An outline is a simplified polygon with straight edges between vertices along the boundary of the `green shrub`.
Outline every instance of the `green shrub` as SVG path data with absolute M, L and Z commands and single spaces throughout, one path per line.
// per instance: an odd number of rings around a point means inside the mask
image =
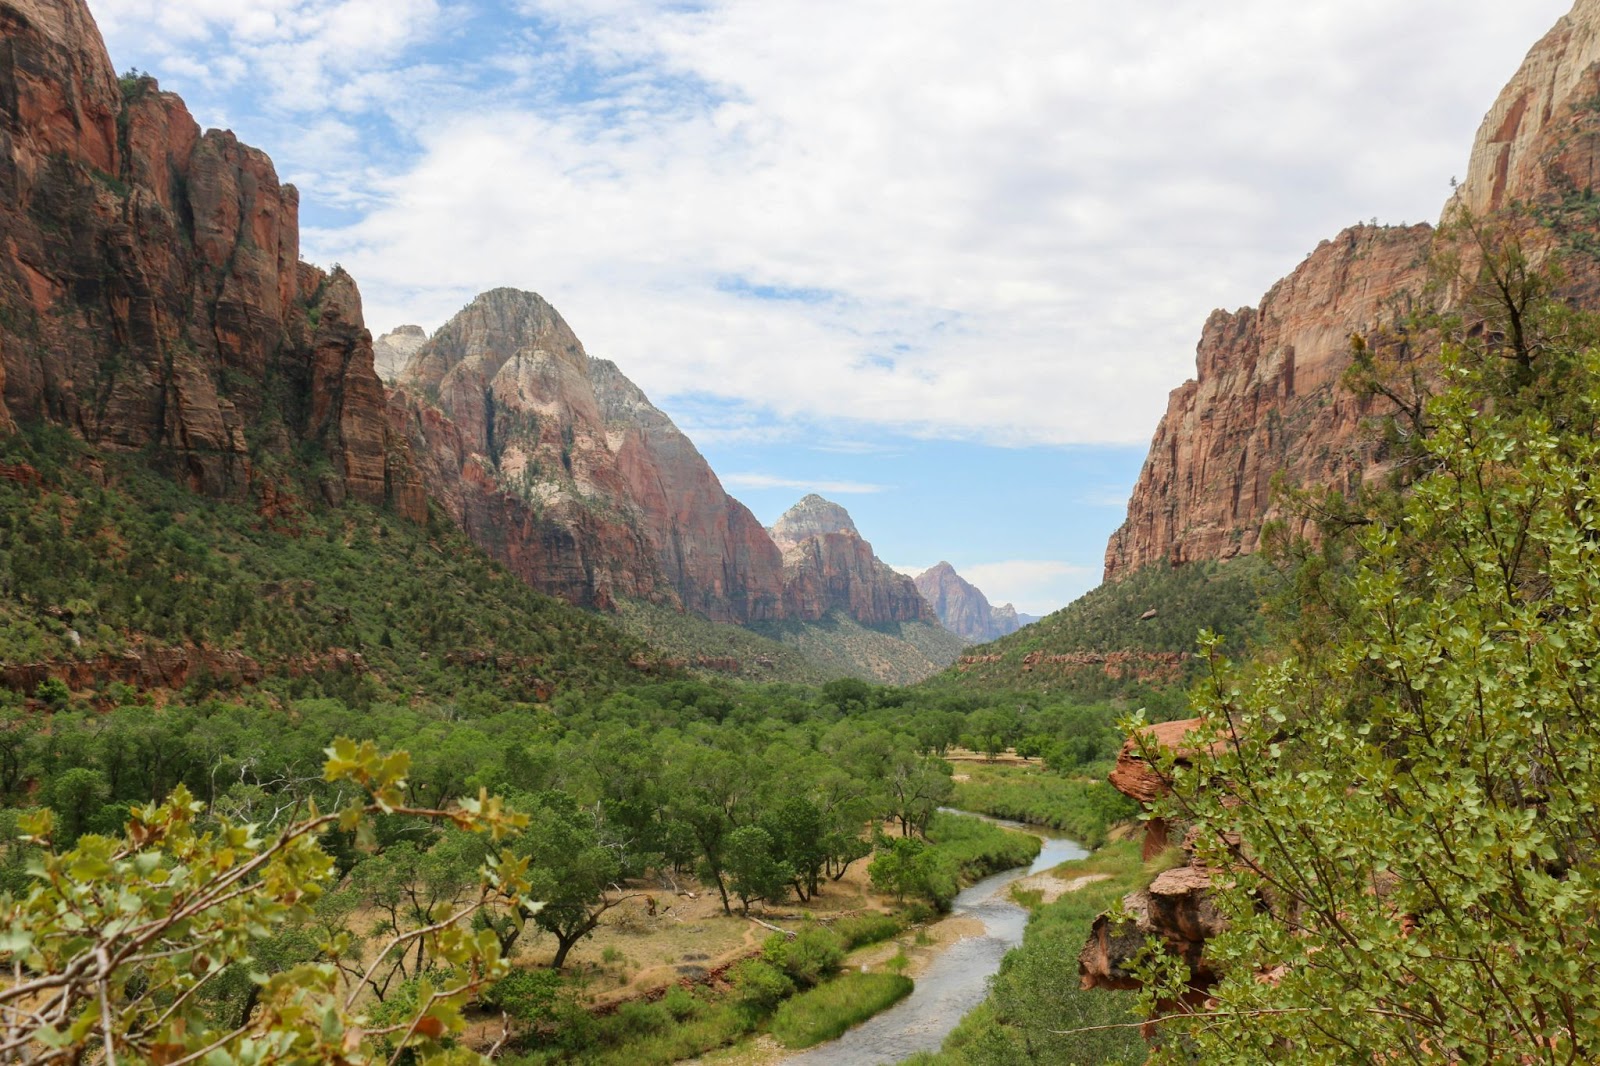
M 536 1024 L 550 1019 L 555 1016 L 561 980 L 555 972 L 545 969 L 517 969 L 488 987 L 480 998 L 482 1005 L 491 1011 L 504 1012 L 514 1019 L 525 1024 Z
M 836 1038 L 849 1028 L 897 1002 L 912 991 L 913 981 L 898 974 L 853 972 L 794 997 L 783 1003 L 774 1016 L 771 1025 L 772 1034 L 788 1048 L 806 1048 Z
M 754 1013 L 767 1014 L 794 991 L 796 985 L 783 971 L 768 963 L 754 958 L 740 963 L 731 971 L 730 978 L 735 999 L 741 1005 Z
M 800 988 L 809 988 L 837 972 L 845 954 L 845 943 L 838 935 L 824 927 L 813 925 L 801 930 L 792 940 L 776 934 L 768 938 L 763 947 L 762 958 L 771 965 L 778 967 Z
M 833 924 L 832 929 L 839 936 L 848 951 L 856 948 L 890 939 L 903 930 L 905 924 L 896 916 L 879 913 L 866 913 L 841 919 Z
M 682 1022 L 699 1013 L 700 1003 L 689 989 L 681 985 L 673 985 L 660 1000 L 661 1005 L 672 1017 L 675 1021 Z

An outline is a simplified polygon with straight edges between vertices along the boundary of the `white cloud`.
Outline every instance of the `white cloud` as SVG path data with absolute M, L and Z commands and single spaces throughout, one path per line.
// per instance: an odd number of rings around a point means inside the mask
M 727 489 L 792 489 L 815 493 L 840 494 L 875 494 L 885 491 L 889 486 L 852 481 L 814 480 L 788 478 L 758 473 L 745 472 L 721 475 L 720 480 Z
M 1004 443 L 1146 442 L 1171 388 L 1193 371 L 1193 346 L 1209 309 L 1252 302 L 1321 238 L 1372 214 L 1392 222 L 1434 217 L 1464 163 L 1473 128 L 1526 46 L 1566 8 L 1568 0 L 1298 0 L 1235 0 L 1223 6 L 1164 0 L 1134 6 L 1033 0 L 714 0 L 694 6 L 647 0 L 521 0 L 542 22 L 463 42 L 479 50 L 454 64 L 420 63 L 416 51 L 480 5 L 429 0 L 265 0 L 249 8 L 222 0 L 98 0 L 109 37 L 148 41 L 159 57 L 199 64 L 211 85 L 255 88 L 281 114 L 395 124 L 404 150 L 360 165 L 337 124 L 270 150 L 326 184 L 354 222 L 305 234 L 309 257 L 340 261 L 360 278 L 374 328 L 415 320 L 432 329 L 476 292 L 502 283 L 539 290 L 560 308 L 593 353 L 613 359 L 665 408 L 684 393 L 709 393 L 761 422 L 865 422 L 913 434 Z

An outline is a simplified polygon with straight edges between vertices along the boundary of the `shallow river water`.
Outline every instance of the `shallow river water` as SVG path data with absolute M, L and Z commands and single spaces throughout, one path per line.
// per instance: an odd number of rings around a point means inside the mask
M 1031 867 L 1019 867 L 990 877 L 961 892 L 953 903 L 952 916 L 966 916 L 981 921 L 986 932 L 956 942 L 940 954 L 917 979 L 913 992 L 904 1000 L 829 1043 L 784 1061 L 786 1066 L 872 1066 L 895 1063 L 919 1051 L 935 1051 L 963 1016 L 985 999 L 988 978 L 996 972 L 1005 953 L 1022 942 L 1028 912 L 1010 899 L 1008 889 L 1015 881 L 1067 861 L 1088 855 L 1078 843 L 1041 828 L 993 818 L 983 819 L 1041 837 L 1045 845 Z

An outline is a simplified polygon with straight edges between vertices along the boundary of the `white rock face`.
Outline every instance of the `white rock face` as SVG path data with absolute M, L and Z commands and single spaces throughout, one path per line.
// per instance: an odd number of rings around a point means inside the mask
M 414 325 L 403 325 L 373 340 L 374 369 L 385 384 L 394 384 L 403 373 L 411 357 L 427 340 L 427 334 L 421 327 Z

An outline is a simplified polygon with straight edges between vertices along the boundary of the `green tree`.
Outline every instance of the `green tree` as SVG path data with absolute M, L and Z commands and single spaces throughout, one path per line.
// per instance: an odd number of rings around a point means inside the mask
M 252 962 L 256 948 L 302 920 L 336 875 L 332 860 L 316 839 L 336 826 L 364 834 L 370 816 L 402 808 L 407 758 L 341 739 L 329 751 L 326 779 L 360 795 L 337 810 L 309 815 L 268 836 L 226 820 L 202 827 L 203 806 L 181 786 L 166 802 L 133 809 L 121 839 L 87 834 L 69 851 L 56 847 L 54 818 L 47 809 L 18 819 L 25 841 L 38 848 L 36 875 L 25 894 L 0 894 L 0 964 L 15 976 L 0 989 L 0 1058 L 46 1063 L 215 1061 L 292 1064 L 368 1061 L 383 1045 L 412 1048 L 424 1062 L 481 1061 L 479 1057 L 445 1049 L 445 1039 L 463 1025 L 460 1010 L 482 985 L 505 971 L 495 939 L 468 927 L 473 912 L 525 902 L 521 865 L 503 854 L 482 869 L 478 891 L 466 905 L 388 943 L 380 957 L 424 938 L 447 970 L 418 984 L 412 1009 L 376 1025 L 360 1005 L 364 985 L 340 982 L 333 965 L 302 962 L 262 978 L 252 1011 L 214 1014 L 204 992 Z M 478 799 L 449 809 L 407 811 L 502 839 L 527 821 L 504 811 L 496 800 Z M 336 935 L 320 948 L 325 957 L 339 959 L 349 941 Z
M 603 838 L 596 811 L 580 808 L 571 797 L 560 791 L 541 793 L 534 808 L 532 825 L 516 847 L 529 861 L 527 876 L 532 897 L 542 902 L 539 908 L 529 914 L 537 926 L 557 938 L 557 949 L 550 965 L 561 970 L 571 949 L 598 926 L 604 914 L 630 897 L 617 884 L 620 868 L 615 849 Z M 501 923 L 500 929 L 514 932 L 516 927 Z M 508 949 L 514 937 L 505 943 Z
M 741 826 L 728 835 L 726 864 L 731 889 L 740 899 L 744 913 L 748 914 L 750 902 L 758 900 L 782 900 L 790 883 L 796 877 L 794 867 L 778 858 L 772 836 L 760 826 Z
M 1195 698 L 1214 749 L 1183 770 L 1162 759 L 1176 789 L 1163 814 L 1197 825 L 1201 857 L 1229 875 L 1214 881 L 1213 900 L 1231 924 L 1205 951 L 1223 978 L 1198 1016 L 1174 1015 L 1163 1028 L 1183 1035 L 1163 1043 L 1159 1061 L 1255 1062 L 1588 1062 L 1600 1055 L 1600 990 L 1591 967 L 1600 947 L 1600 698 L 1592 674 L 1600 655 L 1600 459 L 1600 354 L 1568 350 L 1556 361 L 1525 319 L 1504 337 L 1504 359 L 1450 354 L 1443 365 L 1444 389 L 1427 406 L 1428 435 L 1417 444 L 1430 473 L 1413 484 L 1402 505 L 1360 529 L 1337 624 L 1274 660 L 1236 671 L 1214 656 L 1212 676 Z M 1188 968 L 1158 952 L 1149 961 L 1147 1001 L 1177 1000 L 1187 988 Z M 1560 395 L 1558 420 L 1526 397 L 1540 390 Z M 1543 367 L 1560 365 L 1560 388 L 1539 378 Z

